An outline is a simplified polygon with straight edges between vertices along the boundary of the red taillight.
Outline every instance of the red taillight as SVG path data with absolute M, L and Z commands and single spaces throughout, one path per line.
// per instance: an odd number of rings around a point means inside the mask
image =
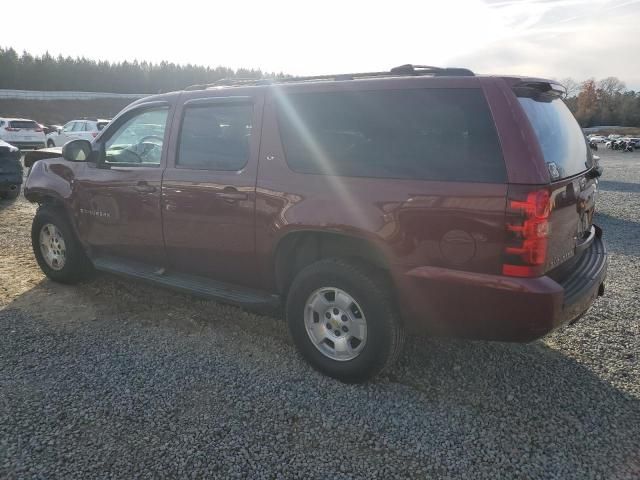
M 92 137 L 95 138 L 97 137 L 98 133 L 99 132 L 92 132 Z
M 505 249 L 507 261 L 503 266 L 503 274 L 511 276 L 528 277 L 540 275 L 540 267 L 545 264 L 547 251 L 547 238 L 550 233 L 548 218 L 551 210 L 550 196 L 548 190 L 538 190 L 527 194 L 525 199 L 519 200 L 509 199 L 508 218 L 505 229 L 510 233 L 509 244 Z
M 36 127 L 35 132 L 44 132 L 44 129 L 42 128 L 37 128 Z

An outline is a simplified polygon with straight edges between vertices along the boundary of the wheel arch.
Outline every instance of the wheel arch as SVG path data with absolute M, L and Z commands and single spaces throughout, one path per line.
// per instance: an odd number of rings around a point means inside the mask
M 378 272 L 388 272 L 390 268 L 388 256 L 383 248 L 374 240 L 360 236 L 334 232 L 305 229 L 288 233 L 279 240 L 274 250 L 272 270 L 276 288 L 279 293 L 286 294 L 296 274 L 305 267 L 321 259 L 333 257 L 347 259 L 375 268 Z

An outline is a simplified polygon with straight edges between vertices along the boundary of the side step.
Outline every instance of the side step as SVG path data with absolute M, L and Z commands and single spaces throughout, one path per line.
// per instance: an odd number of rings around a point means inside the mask
M 100 257 L 92 259 L 96 269 L 102 271 L 118 275 L 130 277 L 152 283 L 197 296 L 243 307 L 254 310 L 277 310 L 280 306 L 280 299 L 278 295 L 273 295 L 259 291 L 236 286 L 199 276 L 172 272 L 145 263 L 113 257 Z

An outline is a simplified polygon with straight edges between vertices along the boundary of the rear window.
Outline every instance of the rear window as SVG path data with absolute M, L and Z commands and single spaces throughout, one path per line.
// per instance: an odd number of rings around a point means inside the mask
M 553 181 L 579 174 L 589 168 L 591 160 L 590 152 L 587 147 L 584 135 L 573 115 L 561 99 L 534 95 L 530 96 L 519 96 L 518 98 L 535 132 L 551 177 Z
M 280 131 L 288 165 L 295 171 L 304 173 L 346 176 L 484 182 L 505 182 L 505 167 L 493 122 L 483 93 L 478 89 L 409 89 L 347 92 L 332 92 L 293 94 L 288 95 L 276 90 Z
M 37 129 L 38 125 L 33 121 L 10 121 L 9 123 L 11 128 L 24 129 Z

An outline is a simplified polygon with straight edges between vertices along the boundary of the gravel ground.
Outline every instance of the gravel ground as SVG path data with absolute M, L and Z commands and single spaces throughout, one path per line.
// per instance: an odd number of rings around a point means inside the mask
M 30 252 L 29 230 L 34 208 L 23 199 L 0 204 L 0 478 L 283 478 L 559 478 L 640 479 L 640 153 L 622 154 L 601 151 L 605 171 L 597 221 L 604 229 L 611 255 L 606 294 L 581 321 L 530 345 L 411 338 L 401 362 L 387 375 L 365 385 L 345 385 L 317 374 L 299 358 L 280 320 L 103 275 L 83 285 L 69 288 L 44 279 Z

